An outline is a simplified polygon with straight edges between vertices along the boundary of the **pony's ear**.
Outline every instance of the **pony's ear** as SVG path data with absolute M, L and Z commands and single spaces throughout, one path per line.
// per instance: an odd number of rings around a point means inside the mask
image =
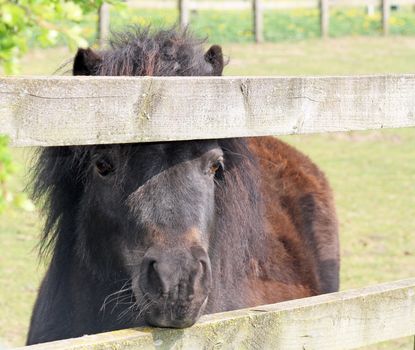
M 212 45 L 209 49 L 205 54 L 204 56 L 206 61 L 212 65 L 213 69 L 213 73 L 212 75 L 218 76 L 222 75 L 222 73 L 224 66 L 224 61 L 221 47 L 217 45 Z
M 85 49 L 79 48 L 74 59 L 73 68 L 73 75 L 95 75 L 97 71 L 99 65 L 101 61 L 101 57 L 99 55 L 89 48 Z

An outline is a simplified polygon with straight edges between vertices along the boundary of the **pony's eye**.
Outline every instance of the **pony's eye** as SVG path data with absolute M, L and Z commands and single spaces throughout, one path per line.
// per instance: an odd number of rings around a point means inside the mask
M 223 158 L 221 157 L 213 163 L 212 163 L 210 167 L 209 172 L 212 175 L 216 175 L 220 174 L 223 170 Z
M 102 176 L 106 176 L 114 172 L 114 167 L 107 159 L 101 158 L 102 159 L 98 159 L 95 163 L 95 166 L 97 170 L 98 173 Z

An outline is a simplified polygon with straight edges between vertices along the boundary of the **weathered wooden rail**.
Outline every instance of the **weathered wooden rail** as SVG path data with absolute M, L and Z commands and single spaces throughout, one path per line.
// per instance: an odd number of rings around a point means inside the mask
M 327 77 L 195 77 L 191 78 L 135 77 L 96 77 L 0 78 L 0 134 L 7 134 L 14 146 L 49 146 L 180 140 L 357 130 L 415 126 L 415 75 L 386 75 L 382 76 Z M 129 349 L 219 349 L 349 349 L 415 334 L 415 278 L 360 289 L 212 315 L 205 316 L 193 327 L 182 330 L 154 329 L 131 329 L 27 347 L 32 350 Z
M 25 347 L 26 350 L 72 350 L 153 349 L 267 349 L 297 350 L 308 349 L 330 350 L 341 349 L 354 349 L 359 347 L 415 334 L 415 278 L 360 289 L 324 295 L 234 311 L 203 316 L 199 322 L 190 328 L 179 330 L 147 328 L 125 330 Z
M 38 146 L 140 142 L 290 134 L 327 132 L 415 126 L 415 75 L 386 75 L 381 76 L 333 77 L 215 77 L 174 78 L 158 77 L 60 77 L 38 78 L 0 78 L 0 133 L 8 135 L 13 146 Z

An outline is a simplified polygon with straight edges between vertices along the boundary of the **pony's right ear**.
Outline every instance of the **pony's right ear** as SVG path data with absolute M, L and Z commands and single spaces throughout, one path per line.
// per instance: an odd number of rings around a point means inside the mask
M 101 57 L 95 52 L 89 48 L 85 49 L 79 48 L 74 59 L 73 68 L 73 75 L 95 75 L 98 69 L 99 64 L 101 63 Z
M 209 48 L 209 50 L 204 54 L 205 61 L 211 64 L 213 69 L 212 75 L 215 76 L 221 76 L 224 66 L 224 61 L 222 52 L 222 48 L 218 45 L 214 45 Z

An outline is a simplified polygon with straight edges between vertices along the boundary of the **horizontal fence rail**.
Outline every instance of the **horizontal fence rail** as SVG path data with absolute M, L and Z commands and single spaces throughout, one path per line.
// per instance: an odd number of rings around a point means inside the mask
M 389 75 L 383 76 L 329 77 L 179 77 L 96 77 L 0 78 L 0 134 L 8 135 L 13 146 L 41 146 L 99 144 L 183 140 L 328 132 L 415 126 L 415 75 Z
M 244 349 L 317 349 L 322 350 L 351 349 L 415 334 L 415 278 L 360 289 L 341 292 L 229 312 L 203 316 L 200 321 L 190 328 L 178 330 L 151 328 L 141 328 L 118 331 L 26 347 L 25 350 L 49 350 L 136 349 L 216 349 L 221 348 Z

